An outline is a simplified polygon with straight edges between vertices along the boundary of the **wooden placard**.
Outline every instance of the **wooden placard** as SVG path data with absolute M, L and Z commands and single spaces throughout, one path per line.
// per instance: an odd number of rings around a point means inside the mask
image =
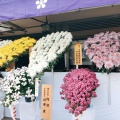
M 41 118 L 47 120 L 51 120 L 51 116 L 52 102 L 52 86 L 50 85 L 43 84 L 42 87 L 42 100 L 41 105 L 42 103 L 41 108 Z
M 74 45 L 74 61 L 75 65 L 82 65 L 82 44 L 78 43 Z
M 12 62 L 10 65 L 9 64 L 5 70 L 7 72 L 12 71 L 10 70 L 15 69 L 15 62 Z

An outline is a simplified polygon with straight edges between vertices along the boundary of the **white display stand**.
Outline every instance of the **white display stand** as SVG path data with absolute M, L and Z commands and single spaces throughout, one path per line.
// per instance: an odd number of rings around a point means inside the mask
M 0 120 L 4 117 L 4 108 L 1 104 L 0 107 Z M 0 90 L 0 102 L 1 102 L 5 95 L 5 93 L 4 92 Z
M 25 98 L 23 97 L 19 102 L 19 108 L 20 116 L 20 120 L 40 120 L 40 112 L 39 101 L 38 100 L 34 102 L 25 102 Z
M 0 106 L 0 120 L 3 119 L 4 115 L 4 108 L 1 104 Z
M 89 108 L 77 117 L 75 117 L 76 116 L 72 115 L 72 120 L 76 120 L 76 118 L 78 118 L 78 120 L 95 120 L 95 108 L 92 106 Z

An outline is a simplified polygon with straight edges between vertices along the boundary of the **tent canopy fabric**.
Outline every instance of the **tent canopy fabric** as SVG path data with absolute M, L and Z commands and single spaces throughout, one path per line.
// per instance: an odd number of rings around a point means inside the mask
M 33 17 L 38 16 L 43 16 L 48 15 L 55 14 L 63 12 L 71 11 L 76 9 L 89 8 L 103 6 L 118 4 L 120 4 L 120 0 L 0 0 L 0 22 L 5 21 L 7 21 L 17 19 Z

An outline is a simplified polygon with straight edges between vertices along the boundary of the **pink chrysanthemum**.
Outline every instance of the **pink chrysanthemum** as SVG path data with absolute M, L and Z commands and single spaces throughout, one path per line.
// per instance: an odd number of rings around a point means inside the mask
M 87 69 L 76 69 L 74 70 L 73 70 L 67 74 L 66 75 L 63 80 L 64 83 L 61 86 L 62 91 L 59 93 L 63 96 L 61 98 L 67 101 L 67 103 L 65 107 L 65 109 L 68 109 L 70 113 L 76 114 L 74 115 L 77 116 L 87 109 L 90 104 L 91 100 L 91 97 L 95 97 L 97 96 L 95 91 L 98 86 L 99 86 L 98 81 L 97 77 L 96 79 L 96 75 L 95 73 L 90 71 Z

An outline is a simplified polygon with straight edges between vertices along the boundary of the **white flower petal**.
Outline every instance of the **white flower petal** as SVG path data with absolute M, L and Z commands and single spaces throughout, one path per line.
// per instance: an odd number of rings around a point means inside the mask
M 40 5 L 44 4 L 43 1 L 40 1 L 39 5 L 40 3 Z
M 47 0 L 43 0 L 45 4 L 47 1 Z
M 47 6 L 44 4 L 42 4 L 42 8 L 45 8 Z
M 36 3 L 38 6 L 40 3 L 40 1 L 37 0 Z
M 37 9 L 40 9 L 42 7 L 39 5 L 37 5 Z

